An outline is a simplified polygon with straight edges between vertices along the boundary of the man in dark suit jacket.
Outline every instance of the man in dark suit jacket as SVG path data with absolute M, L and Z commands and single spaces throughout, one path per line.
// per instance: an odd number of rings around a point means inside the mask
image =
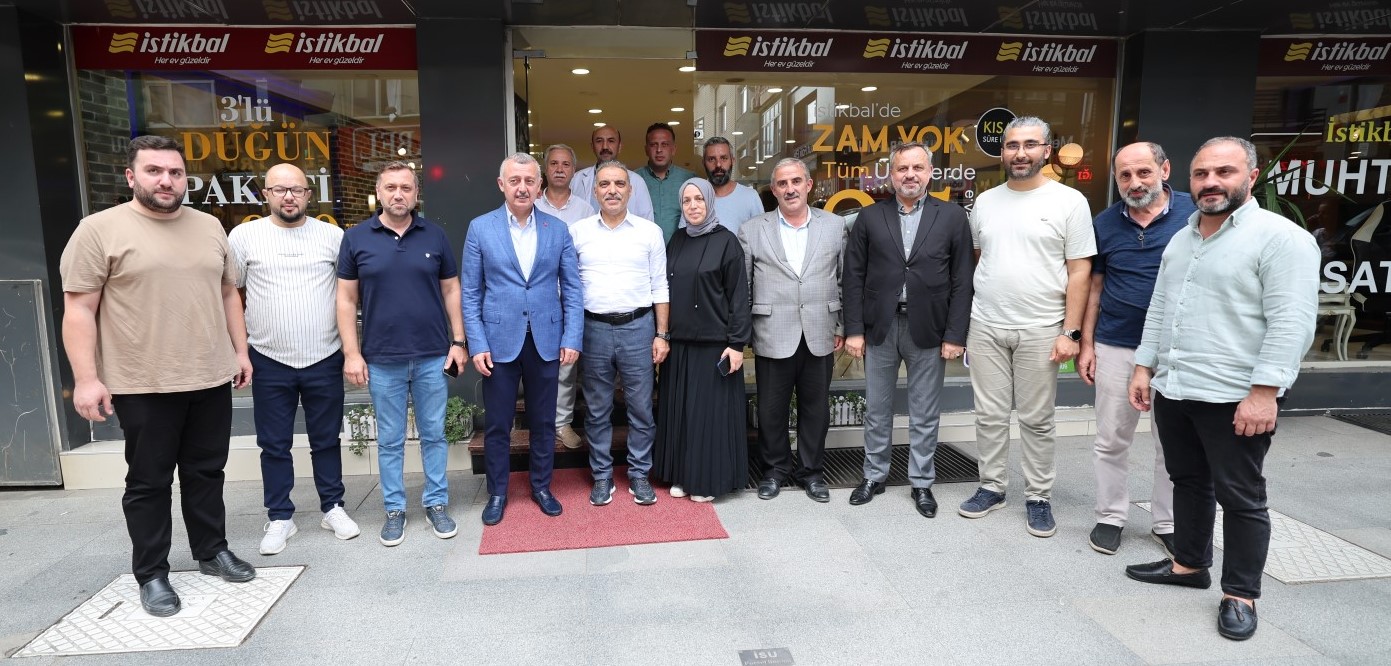
M 973 261 L 971 233 L 965 211 L 956 205 L 939 201 L 926 194 L 932 176 L 931 153 L 917 142 L 897 145 L 890 153 L 890 176 L 896 198 L 871 205 L 860 212 L 847 242 L 842 288 L 847 352 L 865 359 L 866 391 L 864 481 L 850 494 L 850 505 L 865 504 L 884 491 L 890 464 L 894 392 L 900 364 L 906 361 L 908 374 L 910 464 L 909 471 L 913 502 L 921 515 L 934 518 L 938 506 L 930 488 L 935 479 L 934 455 L 937 444 L 940 396 L 946 360 L 963 356 L 972 299 Z
M 555 440 L 554 418 L 559 366 L 576 362 L 582 346 L 582 299 L 576 252 L 565 222 L 534 208 L 541 188 L 540 168 L 534 157 L 518 152 L 502 162 L 498 183 L 507 200 L 503 206 L 470 222 L 461 264 L 462 311 L 475 369 L 483 376 L 482 388 L 485 411 L 485 465 L 489 498 L 481 517 L 487 526 L 502 520 L 507 500 L 511 432 L 519 379 L 524 385 L 530 433 L 530 479 L 533 499 L 545 514 L 557 517 L 563 508 L 550 492 Z

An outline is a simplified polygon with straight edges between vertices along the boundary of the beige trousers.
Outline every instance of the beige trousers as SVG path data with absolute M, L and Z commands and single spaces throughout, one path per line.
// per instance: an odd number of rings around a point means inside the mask
M 1094 447 L 1094 465 L 1097 483 L 1095 511 L 1097 522 L 1122 527 L 1127 524 L 1130 499 L 1128 485 L 1129 471 L 1128 460 L 1140 415 L 1128 402 L 1128 388 L 1134 365 L 1134 350 L 1097 343 L 1095 347 L 1096 362 L 1095 383 L 1095 412 L 1097 431 Z M 1152 421 L 1151 438 L 1155 452 L 1153 488 L 1151 494 L 1151 510 L 1153 517 L 1153 531 L 1160 533 L 1173 533 L 1173 486 L 1164 463 L 1163 451 Z
M 967 339 L 976 416 L 976 439 L 980 457 L 978 465 L 981 486 L 993 492 L 1005 493 L 1008 481 L 1007 471 L 1010 417 L 1012 408 L 1018 412 L 1027 500 L 1049 500 L 1055 476 L 1055 401 L 1057 389 L 1058 364 L 1048 360 L 1060 327 L 1032 329 L 997 329 L 973 319 Z

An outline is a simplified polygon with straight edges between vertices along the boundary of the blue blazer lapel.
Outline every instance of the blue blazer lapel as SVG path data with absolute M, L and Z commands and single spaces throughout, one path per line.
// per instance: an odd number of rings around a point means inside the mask
M 524 281 L 515 248 L 511 240 L 509 214 L 505 204 L 495 214 L 498 219 L 496 240 L 501 245 L 501 249 L 506 256 L 510 258 L 510 266 L 520 281 Z

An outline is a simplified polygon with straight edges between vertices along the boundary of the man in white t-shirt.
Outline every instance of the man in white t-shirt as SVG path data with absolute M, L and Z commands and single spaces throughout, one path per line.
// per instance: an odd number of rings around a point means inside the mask
M 1055 428 L 1054 417 L 1059 365 L 1077 356 L 1090 284 L 1091 258 L 1096 252 L 1091 212 L 1083 194 L 1050 179 L 1041 172 L 1051 153 L 1049 125 L 1037 117 L 1021 116 L 1006 125 L 1001 156 L 1008 181 L 979 195 L 969 218 L 978 261 L 974 279 L 974 296 L 967 345 L 976 412 L 976 438 L 980 456 L 980 488 L 958 508 L 962 517 L 979 518 L 1006 505 L 1007 465 L 1011 408 L 1017 410 L 1021 436 L 1028 533 L 1048 538 L 1057 531 L 1049 500 L 1054 479 Z
M 290 498 L 295 476 L 291 452 L 297 406 L 303 405 L 315 485 L 319 496 L 322 528 L 332 530 L 339 539 L 352 539 L 361 531 L 344 510 L 340 431 L 344 410 L 343 357 L 336 319 L 336 267 L 343 231 L 335 225 L 307 216 L 306 210 L 313 193 L 302 170 L 291 164 L 276 164 L 266 172 L 263 193 L 271 215 L 235 226 L 228 238 L 239 269 L 238 287 L 244 290 L 250 359 L 257 379 L 252 389 L 254 413 L 268 520 L 259 551 L 262 555 L 277 555 L 298 530 L 293 518 L 296 509 Z
M 706 141 L 703 150 L 704 169 L 716 195 L 715 208 L 720 224 L 738 235 L 740 227 L 743 223 L 766 212 L 761 199 L 754 188 L 735 182 L 736 167 L 731 144 L 726 138 L 716 136 Z

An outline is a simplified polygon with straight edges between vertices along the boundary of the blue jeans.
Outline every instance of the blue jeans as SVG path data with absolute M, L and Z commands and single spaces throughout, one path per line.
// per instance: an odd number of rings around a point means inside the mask
M 394 511 L 406 509 L 403 475 L 404 451 L 408 395 L 415 408 L 415 422 L 420 438 L 421 459 L 426 482 L 422 497 L 422 506 L 448 505 L 448 487 L 446 475 L 448 445 L 444 437 L 444 417 L 448 394 L 446 376 L 442 373 L 446 356 L 433 356 L 394 363 L 368 363 L 369 387 L 375 412 L 381 487 L 386 511 Z
M 343 504 L 344 492 L 340 440 L 344 408 L 343 355 L 340 350 L 305 368 L 294 368 L 265 356 L 252 347 L 248 351 L 254 373 L 253 394 L 254 416 L 263 479 L 264 503 L 270 520 L 288 520 L 296 511 L 290 496 L 295 483 L 291 452 L 295 417 L 298 406 L 303 405 L 314 479 L 320 500 L 320 510 L 326 512 Z
M 588 319 L 584 323 L 584 355 L 580 372 L 588 412 L 585 423 L 586 437 L 589 441 L 591 468 L 594 480 L 612 479 L 613 457 L 611 452 L 613 399 L 616 378 L 622 377 L 629 426 L 627 444 L 628 450 L 629 478 L 646 477 L 652 465 L 652 452 L 655 435 L 655 422 L 653 416 L 654 367 L 651 352 L 655 331 L 654 315 L 650 312 L 639 319 L 618 326 Z

